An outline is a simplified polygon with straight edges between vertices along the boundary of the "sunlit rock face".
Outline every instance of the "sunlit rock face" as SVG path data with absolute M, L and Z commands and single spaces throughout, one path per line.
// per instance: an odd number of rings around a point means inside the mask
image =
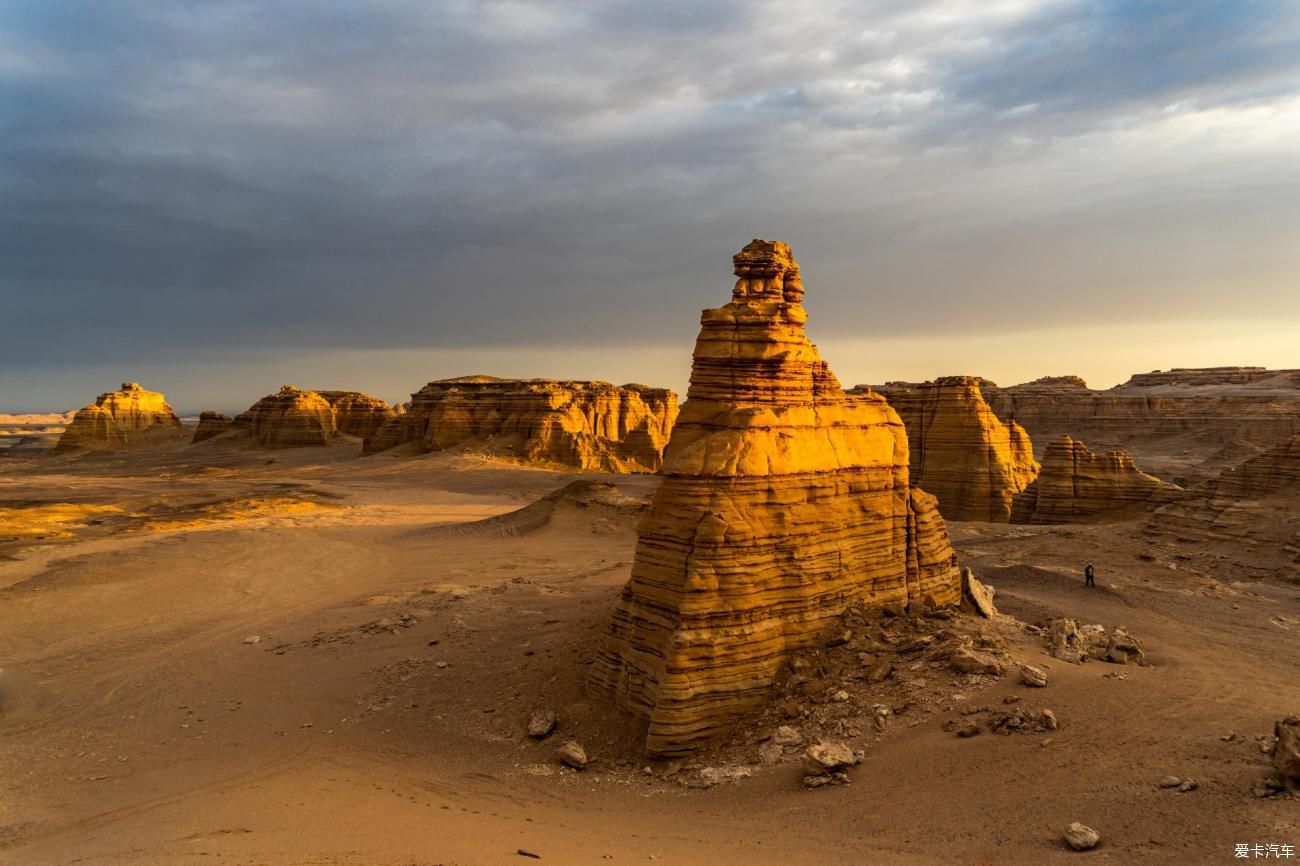
M 792 653 L 813 643 L 821 630 L 849 605 L 953 605 L 960 601 L 960 574 L 933 497 L 909 487 L 907 436 L 900 418 L 881 397 L 847 395 L 807 337 L 798 266 L 785 243 L 755 240 L 733 258 L 737 282 L 729 304 L 703 312 L 687 400 L 683 405 L 665 455 L 662 484 L 641 521 L 632 574 L 598 649 L 588 685 L 593 693 L 649 720 L 647 752 L 656 756 L 683 755 L 767 698 L 775 674 Z
M 371 435 L 395 414 L 385 401 L 358 392 L 344 391 L 312 391 L 285 385 L 275 394 L 264 397 L 234 420 L 233 427 L 248 435 L 260 446 L 270 448 L 324 446 L 336 441 L 340 435 L 363 437 Z
M 1188 490 L 1182 498 L 1157 510 L 1148 523 L 1147 533 L 1175 542 L 1196 545 L 1198 550 L 1220 547 L 1230 553 L 1226 559 L 1234 576 L 1278 576 L 1300 582 L 1300 435 L 1289 437 L 1257 455 Z
M 199 422 L 193 434 L 192 443 L 199 443 L 220 436 L 232 429 L 232 420 L 229 416 L 213 411 L 203 411 L 200 415 Z
M 490 453 L 531 462 L 610 472 L 654 472 L 660 468 L 664 448 L 677 413 L 676 396 L 669 390 L 634 384 L 618 386 L 602 382 L 537 379 L 503 379 L 487 376 L 471 376 L 432 382 L 413 395 L 407 411 L 386 424 L 365 442 L 367 454 L 415 441 L 423 450 L 440 451 L 455 448 Z
M 940 512 L 949 520 L 1010 521 L 1013 498 L 1037 477 L 1038 467 L 1028 433 L 1014 421 L 1004 423 L 993 413 L 981 393 L 981 378 L 956 375 L 918 384 L 897 383 L 872 389 L 883 396 L 904 420 L 908 435 L 912 483 L 923 486 L 938 499 Z M 870 390 L 862 386 L 854 391 Z
M 1155 508 L 1176 500 L 1183 492 L 1181 488 L 1141 471 L 1130 456 L 1120 451 L 1097 453 L 1090 451 L 1083 442 L 1062 436 L 1047 445 L 1038 478 L 1014 499 L 1012 523 L 1056 524 L 1124 517 L 1142 509 Z
M 184 437 L 185 431 L 178 417 L 166 401 L 162 393 L 145 390 L 138 382 L 125 382 L 120 390 L 102 393 L 94 403 L 79 410 L 59 440 L 57 448 L 61 450 L 128 448 L 168 442 Z

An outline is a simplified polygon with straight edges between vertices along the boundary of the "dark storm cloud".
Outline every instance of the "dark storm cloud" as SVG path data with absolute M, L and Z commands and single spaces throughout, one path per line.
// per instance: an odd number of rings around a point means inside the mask
M 913 316 L 938 329 L 1030 324 L 1055 260 L 1091 257 L 1101 224 L 1133 219 L 1127 201 L 1104 202 L 1086 224 L 1043 208 L 1075 193 L 1080 172 L 1112 171 L 1142 193 L 1154 180 L 1116 148 L 1119 165 L 1071 153 L 1068 139 L 1168 122 L 1170 103 L 1191 100 L 1190 110 L 1295 99 L 1300 53 L 1295 18 L 1283 3 L 733 3 L 686 3 L 14 3 L 0 13 L 0 363 L 16 366 L 274 346 L 290 348 L 654 342 L 690 331 L 698 307 L 724 298 L 729 253 L 755 233 L 789 238 L 807 263 L 824 329 L 878 334 Z M 1294 174 L 1251 201 L 1266 222 L 1293 202 Z M 1076 268 L 1060 285 L 1088 287 L 1093 301 L 1126 290 L 1103 272 L 1089 288 Z M 1168 256 L 1183 240 L 1153 225 L 1148 256 Z M 1151 305 L 1169 301 L 1154 278 Z M 1068 224 L 1067 241 L 1047 237 Z

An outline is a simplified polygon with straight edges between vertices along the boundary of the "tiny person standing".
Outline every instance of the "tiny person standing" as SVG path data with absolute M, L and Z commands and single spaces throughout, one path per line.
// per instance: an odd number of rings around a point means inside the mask
M 1095 575 L 1094 567 L 1092 563 L 1088 563 L 1085 568 L 1084 572 L 1085 576 L 1085 587 L 1095 587 L 1094 577 Z

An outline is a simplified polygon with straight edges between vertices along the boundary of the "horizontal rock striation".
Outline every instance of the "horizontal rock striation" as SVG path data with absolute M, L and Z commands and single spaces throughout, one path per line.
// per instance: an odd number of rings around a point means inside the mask
M 371 435 L 396 415 L 384 401 L 359 392 L 345 391 L 312 391 L 285 385 L 275 394 L 263 398 L 233 420 L 233 427 L 253 439 L 259 446 L 271 448 L 322 446 L 330 444 L 343 435 L 361 437 Z
M 1248 572 L 1260 576 L 1280 576 L 1300 581 L 1300 435 L 1295 435 L 1190 490 L 1176 502 L 1158 509 L 1147 524 L 1148 535 L 1197 545 L 1203 553 L 1220 546 L 1226 553 L 1223 571 L 1235 575 Z
M 981 394 L 981 378 L 956 376 L 918 384 L 895 383 L 875 389 L 898 412 L 906 427 L 909 444 L 911 480 L 936 496 L 940 511 L 947 519 L 1006 522 L 1011 518 L 1012 501 L 1039 473 L 1029 435 L 1015 421 L 1003 422 L 991 410 Z
M 1013 523 L 1056 524 L 1121 518 L 1174 501 L 1183 493 L 1183 489 L 1140 471 L 1129 455 L 1118 451 L 1094 453 L 1084 443 L 1063 435 L 1047 446 L 1038 478 L 1016 497 L 1011 519 Z
M 603 382 L 536 379 L 503 379 L 487 376 L 471 376 L 432 382 L 414 394 L 406 412 L 388 422 L 365 442 L 366 453 L 377 453 L 413 441 L 429 452 L 456 448 L 481 451 L 532 462 L 611 472 L 657 472 L 677 411 L 676 397 L 671 390 L 633 384 L 618 386 Z
M 1088 442 L 1095 449 L 1125 451 L 1149 471 L 1185 486 L 1208 478 L 1284 438 L 1300 433 L 1300 371 L 1253 368 L 1213 368 L 1205 370 L 1177 370 L 1134 375 L 1127 383 L 1107 390 L 1090 390 L 1076 377 L 1054 377 L 1001 389 L 989 381 L 981 387 L 989 405 L 1001 420 L 1019 422 L 1041 447 L 1065 434 Z
M 809 646 L 849 606 L 955 605 L 960 602 L 961 578 L 934 498 L 909 486 L 907 436 L 899 417 L 879 395 L 847 395 L 806 336 L 799 269 L 785 243 L 755 240 L 733 259 L 737 280 L 730 304 L 703 312 L 688 396 L 673 430 L 662 470 L 664 480 L 640 522 L 633 571 L 599 647 L 589 679 L 589 691 L 649 720 L 646 749 L 653 756 L 683 755 L 768 697 L 773 678 L 792 653 Z
M 180 420 L 161 393 L 146 390 L 137 382 L 125 382 L 120 390 L 102 393 L 94 403 L 79 410 L 63 433 L 56 447 L 60 450 L 129 448 L 174 441 L 184 437 L 185 432 Z

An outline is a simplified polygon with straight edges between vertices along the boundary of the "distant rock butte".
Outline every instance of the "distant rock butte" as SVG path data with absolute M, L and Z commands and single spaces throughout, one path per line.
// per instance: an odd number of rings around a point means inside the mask
M 874 389 L 899 413 L 906 427 L 909 446 L 911 481 L 936 496 L 941 513 L 948 519 L 1005 522 L 1011 518 L 1012 500 L 1039 474 L 1028 433 L 1013 421 L 1004 423 L 993 413 L 981 393 L 981 378 L 956 376 L 918 384 L 895 383 Z
M 1129 455 L 1119 451 L 1094 453 L 1081 441 L 1062 436 L 1047 445 L 1039 477 L 1014 499 L 1012 523 L 1057 524 L 1130 516 L 1137 510 L 1157 507 L 1175 500 L 1183 493 L 1183 489 L 1140 471 Z
M 847 395 L 806 335 L 799 268 L 785 243 L 755 240 L 733 258 L 737 281 L 729 304 L 703 311 L 688 394 L 666 452 L 662 483 L 641 521 L 631 577 L 597 650 L 588 685 L 590 692 L 649 720 L 646 751 L 653 756 L 683 755 L 768 698 L 773 678 L 792 653 L 810 647 L 848 606 L 957 605 L 961 597 L 960 573 L 934 498 L 909 486 L 907 436 L 898 416 L 879 395 Z
M 588 470 L 616 472 L 654 472 L 660 468 L 664 448 L 677 413 L 676 395 L 670 390 L 635 384 L 616 386 L 605 382 L 538 379 L 504 379 L 488 376 L 469 376 L 431 382 L 414 394 L 406 412 L 388 422 L 365 442 L 366 453 L 377 453 L 411 441 L 428 451 L 456 449 L 479 451 L 536 463 L 562 465 Z
M 58 442 L 58 450 L 130 448 L 163 443 L 183 438 L 185 433 L 182 423 L 165 399 L 162 393 L 145 390 L 138 382 L 125 382 L 119 390 L 100 394 L 95 403 L 78 410 Z
M 1179 500 L 1156 511 L 1146 527 L 1149 535 L 1197 545 L 1202 552 L 1220 545 L 1227 554 L 1220 569 L 1209 569 L 1236 577 L 1248 572 L 1258 576 L 1279 576 L 1300 582 L 1300 435 L 1294 435 L 1187 491 Z
M 228 416 L 214 411 L 203 411 L 200 415 L 198 424 L 193 434 L 192 443 L 198 443 L 219 436 L 232 428 L 232 419 Z
M 341 435 L 363 438 L 372 435 L 386 422 L 395 416 L 390 406 L 382 400 L 359 392 L 334 390 L 318 391 L 300 389 L 286 384 L 275 394 L 262 398 L 232 421 L 232 428 L 251 437 L 259 446 L 274 448 L 329 445 Z
M 1130 454 L 1149 472 L 1184 485 L 1211 477 L 1222 469 L 1300 431 L 1300 371 L 1239 367 L 1180 369 L 1133 375 L 1125 384 L 1106 390 L 1088 389 L 1078 377 L 1050 377 L 1003 389 L 985 379 L 981 386 L 986 401 L 1001 420 L 1020 422 L 1040 448 L 1064 434 L 1088 442 L 1093 449 L 1118 449 Z

